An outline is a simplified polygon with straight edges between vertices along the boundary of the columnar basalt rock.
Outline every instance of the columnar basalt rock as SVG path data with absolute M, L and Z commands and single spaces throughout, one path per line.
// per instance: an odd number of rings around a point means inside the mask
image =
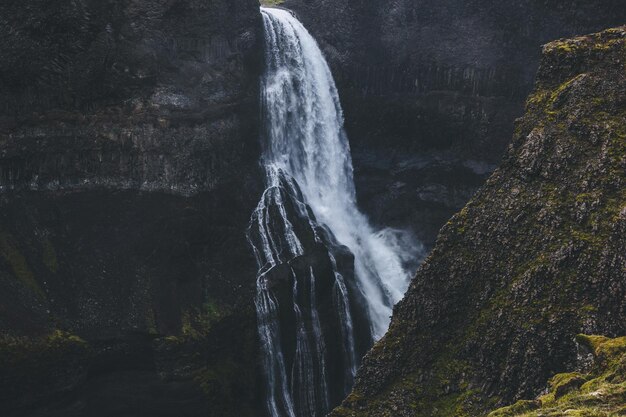
M 0 77 L 3 87 L 0 93 L 0 129 L 2 133 L 0 171 L 1 190 L 80 190 L 101 186 L 192 194 L 199 191 L 209 191 L 241 174 L 241 169 L 256 160 L 257 86 L 261 62 L 260 16 L 255 0 L 239 0 L 231 2 L 175 1 L 62 1 L 55 3 L 33 0 L 25 3 L 5 2 L 0 8 L 4 20 L 2 25 Z
M 256 326 L 253 306 L 255 265 L 243 232 L 262 188 L 258 170 L 258 79 L 262 65 L 262 22 L 256 0 L 213 1 L 73 0 L 48 1 L 30 0 L 21 2 L 7 1 L 0 4 L 0 296 L 0 352 L 24 352 L 18 359 L 0 362 L 0 415 L 159 415 L 256 414 Z M 78 345 L 64 342 L 63 335 L 83 341 Z
M 331 416 L 478 416 L 519 399 L 533 399 L 555 373 L 575 370 L 577 355 L 575 336 L 580 333 L 620 336 L 626 333 L 626 193 L 626 122 L 626 28 L 622 27 L 587 36 L 548 43 L 544 48 L 536 86 L 526 103 L 526 115 L 517 122 L 513 141 L 503 163 L 470 202 L 445 225 L 430 256 L 420 268 L 404 300 L 395 307 L 390 332 L 366 355 L 353 392 Z

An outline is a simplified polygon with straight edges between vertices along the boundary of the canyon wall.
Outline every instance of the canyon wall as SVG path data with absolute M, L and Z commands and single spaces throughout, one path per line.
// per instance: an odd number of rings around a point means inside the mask
M 256 0 L 213 1 L 66 0 L 54 1 L 3 2 L 0 6 L 0 246 L 0 369 L 0 415 L 203 415 L 228 412 L 256 415 L 256 326 L 253 304 L 255 264 L 244 235 L 248 219 L 262 191 L 258 166 L 258 79 L 262 66 L 262 24 Z
M 353 392 L 331 416 L 478 416 L 519 399 L 531 399 L 545 388 L 546 381 L 556 373 L 575 370 L 579 356 L 574 337 L 579 333 L 618 336 L 626 334 L 626 239 L 626 66 L 626 27 L 622 27 L 591 35 L 549 43 L 544 48 L 536 86 L 526 102 L 526 113 L 516 124 L 512 142 L 502 164 L 470 202 L 443 227 L 432 252 L 417 273 L 405 298 L 396 306 L 389 332 L 364 358 Z
M 256 0 L 57 0 L 27 0 L 0 4 L 0 262 L 0 414 L 10 416 L 135 415 L 258 415 L 259 400 L 257 336 L 253 301 L 256 267 L 244 233 L 263 188 L 258 161 L 258 79 L 262 66 L 262 24 Z M 614 249 L 623 245 L 623 212 L 615 212 L 623 177 L 604 174 L 616 167 L 612 130 L 623 107 L 623 84 L 615 80 L 615 68 L 598 63 L 619 53 L 620 30 L 547 50 L 539 85 L 505 164 L 482 193 L 444 229 L 438 247 L 419 274 L 406 301 L 399 305 L 391 332 L 367 358 L 354 393 L 338 413 L 403 415 L 418 410 L 482 409 L 536 393 L 547 376 L 572 364 L 571 334 L 580 331 L 618 335 L 624 318 L 622 281 L 604 273 L 624 261 Z M 463 206 L 494 169 L 510 138 L 537 69 L 540 43 L 559 37 L 598 29 L 626 20 L 620 0 L 588 2 L 453 0 L 438 1 L 289 0 L 284 4 L 295 11 L 322 46 L 338 82 L 355 163 L 359 202 L 377 224 L 411 228 L 429 246 L 449 216 Z M 547 298 L 572 307 L 537 311 Z M 577 124 L 566 117 L 570 110 L 586 116 Z M 562 83 L 583 72 L 592 75 L 562 87 Z M 552 275 L 562 261 L 569 265 L 568 274 Z M 568 140 L 591 140 L 580 152 Z M 458 342 L 469 323 L 476 332 Z M 553 288 L 538 278 L 569 284 Z M 564 177 L 572 179 L 562 191 L 556 184 Z M 505 247 L 514 254 L 513 264 L 505 259 Z M 571 161 L 584 160 L 589 174 Z M 434 346 L 447 346 L 441 353 L 427 350 Z

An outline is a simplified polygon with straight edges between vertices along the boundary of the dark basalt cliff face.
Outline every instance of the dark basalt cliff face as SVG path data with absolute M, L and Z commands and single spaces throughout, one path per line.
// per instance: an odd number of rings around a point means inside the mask
M 477 195 L 442 228 L 433 252 L 419 270 L 404 300 L 395 307 L 390 331 L 366 356 L 353 392 L 332 416 L 477 416 L 518 399 L 532 399 L 555 373 L 575 370 L 577 355 L 575 336 L 579 333 L 619 336 L 626 333 L 626 49 L 626 28 L 622 27 L 592 35 L 546 44 L 534 91 L 526 102 L 526 115 L 517 122 L 512 143 L 501 167 L 497 169 Z
M 623 24 L 626 20 L 626 10 L 622 0 L 584 1 L 522 0 L 404 0 L 382 1 L 348 0 L 287 0 L 284 5 L 293 10 L 319 41 L 333 69 L 345 111 L 346 125 L 351 142 L 359 202 L 376 223 L 409 227 L 430 247 L 439 229 L 451 215 L 462 207 L 498 164 L 512 134 L 513 121 L 522 114 L 524 99 L 531 90 L 539 59 L 539 46 L 554 39 L 588 33 Z
M 51 2 L 32 0 L 27 2 L 4 2 L 1 9 L 3 22 L 0 106 L 2 141 L 1 185 L 3 190 L 53 190 L 84 189 L 100 185 L 145 190 L 172 191 L 184 194 L 210 190 L 238 175 L 255 155 L 254 150 L 242 151 L 255 145 L 257 87 L 262 41 L 258 4 L 253 0 L 239 0 L 231 2 L 177 1 L 67 1 Z
M 236 409 L 238 415 L 255 415 L 251 408 L 255 400 L 256 328 L 253 305 L 255 263 L 244 236 L 248 219 L 262 191 L 258 173 L 258 78 L 262 65 L 262 24 L 256 0 L 208 1 L 79 0 L 2 2 L 0 10 L 0 326 L 0 415 L 225 415 Z

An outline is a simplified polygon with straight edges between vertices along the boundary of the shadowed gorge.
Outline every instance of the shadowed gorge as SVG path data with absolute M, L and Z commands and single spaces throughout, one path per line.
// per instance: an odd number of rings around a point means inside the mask
M 624 0 L 261 0 L 163 0 L 3 0 L 0 4 L 0 416 L 5 417 L 514 417 L 612 417 L 624 414 L 626 307 L 626 147 L 626 33 Z

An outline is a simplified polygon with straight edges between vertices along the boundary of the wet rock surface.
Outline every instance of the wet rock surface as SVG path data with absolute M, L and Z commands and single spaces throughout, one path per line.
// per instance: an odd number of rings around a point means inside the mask
M 529 399 L 539 394 L 553 375 L 575 369 L 579 355 L 574 338 L 579 333 L 619 336 L 626 333 L 626 283 L 624 250 L 626 232 L 625 158 L 626 29 L 622 27 L 592 35 L 549 43 L 544 48 L 536 86 L 526 103 L 526 114 L 516 124 L 514 138 L 502 164 L 469 203 L 444 226 L 432 253 L 419 270 L 404 300 L 395 307 L 390 331 L 365 357 L 352 393 L 331 416 L 477 416 L 520 399 Z
M 363 356 L 373 343 L 365 296 L 359 287 L 355 271 L 354 255 L 349 248 L 340 244 L 329 229 L 317 221 L 310 207 L 305 204 L 302 192 L 295 181 L 280 170 L 276 184 L 267 189 L 251 220 L 248 236 L 259 257 L 257 312 L 264 337 L 261 343 L 267 343 L 265 372 L 281 372 L 272 366 L 277 355 L 287 373 L 275 376 L 267 390 L 274 389 L 283 377 L 287 386 L 292 387 L 294 412 L 298 415 L 323 415 L 342 402 L 353 384 L 354 372 Z M 275 259 L 267 259 L 263 249 L 268 244 L 274 247 Z M 296 254 L 290 238 L 298 241 Z M 348 325 L 350 333 L 345 332 Z

